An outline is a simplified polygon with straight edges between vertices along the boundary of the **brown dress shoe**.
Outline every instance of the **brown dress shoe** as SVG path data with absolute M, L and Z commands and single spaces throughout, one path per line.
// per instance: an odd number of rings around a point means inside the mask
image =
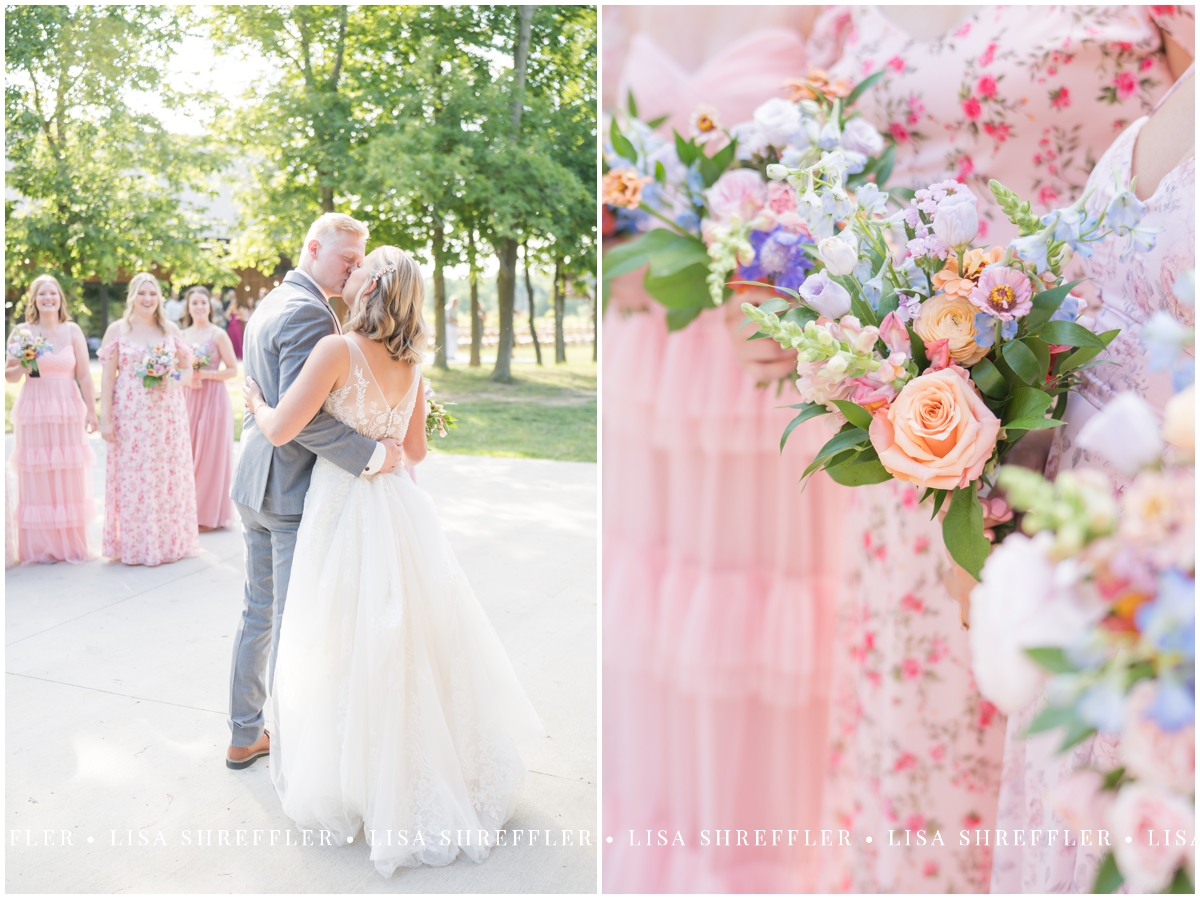
M 253 744 L 248 747 L 238 747 L 230 746 L 227 752 L 226 764 L 228 768 L 236 770 L 247 768 L 260 758 L 269 755 L 270 747 L 270 732 L 264 731 L 263 735 Z

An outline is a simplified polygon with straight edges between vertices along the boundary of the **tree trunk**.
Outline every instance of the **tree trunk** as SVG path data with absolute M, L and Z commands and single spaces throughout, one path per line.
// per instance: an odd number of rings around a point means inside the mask
M 523 101 L 532 19 L 536 6 L 519 6 L 518 11 L 519 16 L 518 37 L 514 57 L 514 93 L 511 117 L 513 138 L 518 137 L 523 108 Z
M 469 253 L 470 253 L 469 266 L 470 315 L 471 319 L 471 334 L 470 367 L 481 367 L 480 355 L 483 327 L 483 323 L 481 318 L 478 294 L 478 271 L 473 231 L 468 231 Z
M 101 336 L 107 333 L 107 329 L 109 325 L 109 286 L 107 282 L 102 282 L 99 287 L 99 292 L 101 311 Z
M 496 364 L 492 374 L 492 380 L 511 384 L 511 364 L 513 340 L 513 313 L 515 298 L 518 241 L 513 237 L 506 237 L 500 242 L 499 267 L 497 282 L 499 325 L 499 339 Z M 535 6 L 518 7 L 519 22 L 514 57 L 514 92 L 511 121 L 511 136 L 514 142 L 519 141 L 532 18 Z
M 433 249 L 434 265 L 433 280 L 435 308 L 435 343 L 434 366 L 444 370 L 448 369 L 446 357 L 446 300 L 444 270 L 444 225 L 440 220 L 434 230 L 433 239 Z
M 500 242 L 499 263 L 499 271 L 497 277 L 497 288 L 499 311 L 499 338 L 496 363 L 492 375 L 492 380 L 504 383 L 512 383 L 511 368 L 513 333 L 513 315 L 515 296 L 517 256 L 518 244 L 515 238 L 507 238 Z
M 554 298 L 555 330 L 555 363 L 560 364 L 566 362 L 565 338 L 563 328 L 563 322 L 565 311 L 565 274 L 561 272 L 561 257 L 556 257 L 553 282 Z
M 597 289 L 594 290 L 591 299 L 593 331 L 593 355 L 592 362 L 598 362 L 598 338 L 597 315 L 599 290 L 597 284 Z
M 333 191 L 332 186 L 322 186 L 320 189 L 320 206 L 323 213 L 334 212 Z
M 525 281 L 529 310 L 529 323 L 531 336 L 535 351 L 536 361 L 539 366 L 543 365 L 542 355 L 536 331 L 535 318 L 535 301 L 531 283 L 528 245 L 526 240 L 522 245 L 524 259 Z

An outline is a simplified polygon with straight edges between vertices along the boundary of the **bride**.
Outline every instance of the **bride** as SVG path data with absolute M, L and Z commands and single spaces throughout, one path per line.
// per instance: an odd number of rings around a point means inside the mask
M 461 852 L 481 863 L 515 808 L 525 769 L 516 747 L 519 738 L 540 734 L 543 729 L 443 533 L 430 497 L 403 471 L 355 478 L 319 457 L 306 498 L 281 630 L 271 704 L 274 722 L 270 753 L 272 778 L 286 814 L 302 828 L 329 831 L 336 846 L 351 842 L 362 827 L 378 872 L 389 877 L 398 866 L 446 865 Z M 261 430 L 276 447 L 290 441 L 321 408 L 369 438 L 402 440 L 405 462 L 413 465 L 426 457 L 425 404 L 419 361 L 426 342 L 421 272 L 410 256 L 393 246 L 376 248 L 350 277 L 343 292 L 351 311 L 345 334 L 322 338 L 276 409 L 265 404 L 257 384 L 247 380 L 246 403 Z

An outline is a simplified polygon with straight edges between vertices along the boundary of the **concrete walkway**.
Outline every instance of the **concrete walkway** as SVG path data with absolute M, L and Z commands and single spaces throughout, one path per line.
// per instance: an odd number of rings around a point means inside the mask
M 447 868 L 401 869 L 388 881 L 375 872 L 363 841 L 343 848 L 298 845 L 304 838 L 280 810 L 265 760 L 239 773 L 224 767 L 230 652 L 242 604 L 243 550 L 239 528 L 200 535 L 201 556 L 156 568 L 129 567 L 107 561 L 14 568 L 6 573 L 6 891 L 11 892 L 407 892 L 424 893 L 595 892 L 597 859 L 596 556 L 596 466 L 592 464 L 432 454 L 418 469 L 418 482 L 434 496 L 445 530 L 550 736 L 526 759 L 530 773 L 507 839 L 521 842 L 496 848 L 481 866 L 462 858 Z M 103 508 L 103 443 L 96 438 L 98 514 Z M 99 549 L 99 520 L 91 530 Z M 581 830 L 590 844 L 579 848 Z

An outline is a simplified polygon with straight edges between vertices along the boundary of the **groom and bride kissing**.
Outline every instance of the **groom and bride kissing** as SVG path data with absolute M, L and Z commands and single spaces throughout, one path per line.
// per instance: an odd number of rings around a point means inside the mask
M 244 769 L 266 755 L 283 810 L 300 828 L 328 831 L 335 846 L 349 843 L 364 829 L 376 869 L 387 877 L 399 866 L 450 864 L 460 852 L 481 862 L 515 808 L 525 769 L 517 748 L 520 740 L 543 733 L 540 723 L 442 531 L 431 499 L 403 469 L 426 457 L 425 403 L 420 364 L 427 341 L 422 274 L 412 257 L 394 246 L 380 246 L 365 256 L 368 227 L 347 215 L 327 212 L 308 229 L 297 266 L 259 305 L 245 332 L 246 409 L 241 456 L 230 490 L 244 526 L 246 576 L 243 611 L 234 644 L 230 689 L 228 768 Z M 344 329 L 328 303 L 340 295 L 350 310 Z

